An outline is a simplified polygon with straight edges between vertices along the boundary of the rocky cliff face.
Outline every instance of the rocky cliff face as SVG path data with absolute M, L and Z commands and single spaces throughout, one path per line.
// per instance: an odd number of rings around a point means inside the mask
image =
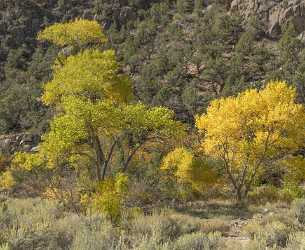
M 237 11 L 243 16 L 247 19 L 256 16 L 264 25 L 266 34 L 272 38 L 277 38 L 280 33 L 282 25 L 286 23 L 289 19 L 293 21 L 299 33 L 303 33 L 305 30 L 305 0 L 233 0 L 231 4 L 231 11 Z

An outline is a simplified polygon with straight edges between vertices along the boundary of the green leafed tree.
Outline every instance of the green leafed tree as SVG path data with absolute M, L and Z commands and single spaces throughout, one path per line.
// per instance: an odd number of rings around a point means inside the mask
M 126 171 L 132 160 L 145 144 L 149 142 L 156 142 L 175 137 L 183 132 L 183 126 L 174 120 L 174 113 L 166 108 L 159 107 L 149 108 L 140 103 L 127 103 L 132 99 L 131 82 L 128 76 L 119 73 L 119 66 L 115 58 L 114 50 L 102 50 L 89 48 L 83 49 L 80 45 L 96 42 L 106 41 L 104 34 L 99 32 L 94 21 L 76 20 L 75 22 L 64 24 L 57 24 L 48 28 L 40 33 L 39 38 L 53 42 L 57 45 L 71 45 L 78 50 L 76 54 L 61 58 L 61 62 L 55 62 L 52 81 L 46 83 L 42 99 L 46 105 L 52 105 L 55 109 L 55 114 L 49 130 L 43 137 L 39 152 L 35 154 L 17 154 L 14 162 L 30 170 L 38 167 L 45 166 L 52 169 L 60 166 L 67 165 L 78 168 L 84 161 L 95 179 L 104 180 L 107 175 L 111 174 L 110 169 L 122 172 Z M 77 34 L 73 32 L 79 27 Z M 88 29 L 83 28 L 87 25 Z

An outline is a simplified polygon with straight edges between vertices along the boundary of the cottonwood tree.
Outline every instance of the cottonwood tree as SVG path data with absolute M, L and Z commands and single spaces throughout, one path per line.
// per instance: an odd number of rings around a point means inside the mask
M 213 158 L 219 160 L 229 182 L 231 183 L 236 194 L 236 198 L 239 202 L 244 200 L 260 172 L 267 166 L 281 160 L 289 161 L 294 153 L 304 144 L 305 128 L 305 114 L 304 107 L 300 104 L 295 103 L 296 91 L 293 87 L 288 86 L 285 82 L 270 82 L 264 89 L 260 90 L 251 89 L 244 92 L 235 97 L 231 97 L 214 100 L 210 105 L 206 114 L 197 117 L 196 122 L 197 127 L 203 136 L 201 148 L 204 153 Z
M 78 52 L 66 57 L 60 54 L 60 59 L 54 66 L 53 78 L 50 82 L 46 83 L 42 100 L 46 105 L 53 106 L 56 114 L 51 124 L 49 132 L 43 136 L 39 152 L 35 154 L 18 154 L 15 159 L 26 168 L 30 169 L 44 165 L 50 168 L 55 168 L 62 165 L 79 166 L 83 160 L 90 167 L 95 169 L 95 178 L 100 181 L 104 180 L 112 163 L 115 154 L 120 154 L 119 171 L 126 171 L 133 158 L 146 143 L 160 141 L 177 136 L 183 129 L 182 124 L 174 120 L 174 113 L 166 108 L 159 107 L 149 108 L 140 103 L 128 103 L 132 97 L 132 90 L 131 81 L 128 76 L 119 73 L 119 66 L 115 58 L 114 50 L 107 50 L 103 51 L 98 47 L 107 41 L 96 21 L 80 20 L 76 21 L 64 24 L 56 24 L 41 32 L 38 37 L 44 40 L 50 41 L 61 47 L 70 46 Z

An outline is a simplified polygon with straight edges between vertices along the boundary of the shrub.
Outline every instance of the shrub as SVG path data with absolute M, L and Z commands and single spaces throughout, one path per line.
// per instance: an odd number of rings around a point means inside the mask
M 62 207 L 56 202 L 38 199 L 23 199 L 16 200 L 7 200 L 3 206 L 0 218 L 1 232 L 1 241 L 7 243 L 11 249 L 26 249 L 38 247 L 34 249 L 61 249 L 67 240 L 63 239 L 64 235 L 57 231 L 52 229 L 52 225 L 63 213 Z
M 150 238 L 146 236 L 141 238 L 140 238 L 136 247 L 132 248 L 134 250 L 170 250 L 169 245 L 166 241 L 165 243 L 160 242 L 158 237 L 156 236 L 154 236 Z M 126 250 L 131 248 L 126 247 Z
M 293 203 L 292 208 L 297 219 L 300 224 L 305 225 L 305 201 L 304 199 L 300 199 L 298 200 L 297 200 Z
M 127 192 L 128 177 L 122 174 L 118 174 L 115 178 L 109 178 L 101 182 L 97 187 L 97 191 L 92 195 L 91 204 L 89 204 L 94 212 L 104 213 L 112 222 L 116 223 L 120 220 L 122 211 L 123 201 L 125 196 Z
M 254 221 L 249 223 L 244 227 L 244 229 L 251 238 L 261 243 L 264 242 L 265 245 L 269 247 L 275 247 L 273 246 L 281 247 L 285 247 L 287 244 L 291 230 L 292 229 L 288 227 L 283 223 L 276 221 L 271 222 L 266 224 L 262 224 L 258 221 Z
M 12 172 L 8 170 L 9 171 L 5 171 L 1 176 L 0 174 L 0 188 L 6 189 L 10 189 L 10 188 L 14 187 L 14 186 L 16 183 L 14 178 Z
M 263 185 L 265 186 L 256 187 L 253 191 L 249 192 L 249 196 L 248 197 L 250 202 L 251 202 L 255 204 L 264 204 L 268 202 L 274 202 L 278 200 L 279 200 L 279 191 L 276 187 L 269 185 Z
M 6 243 L 1 245 L 0 246 L 0 250 L 10 250 L 8 243 Z
M 173 244 L 170 249 L 176 250 L 205 249 L 209 250 L 216 249 L 217 249 L 219 241 L 221 238 L 221 234 L 219 233 L 215 233 L 207 235 L 202 233 L 203 232 L 198 232 L 196 233 L 184 235 L 178 238 Z
M 118 240 L 117 238 L 117 234 L 114 227 L 111 224 L 111 223 L 104 218 L 99 216 L 92 217 L 80 217 L 80 222 L 74 226 L 77 228 L 73 236 L 73 240 L 70 250 L 95 250 L 97 249 L 102 250 L 115 249 Z
M 124 226 L 128 229 L 127 233 L 130 242 L 135 242 L 144 237 L 147 241 L 152 240 L 161 246 L 164 243 L 173 241 L 183 235 L 192 233 L 197 232 L 200 230 L 201 225 L 198 220 L 194 219 L 189 216 L 185 216 L 176 214 L 172 211 L 166 211 L 158 212 L 154 211 L 152 215 L 148 216 L 140 216 L 134 219 L 131 224 Z
M 281 200 L 286 202 L 291 203 L 293 200 L 302 198 L 304 195 L 305 194 L 303 189 L 294 183 L 285 183 L 284 187 L 283 188 L 280 192 L 280 196 Z
M 297 232 L 295 233 L 290 235 L 289 240 L 287 245 L 286 250 L 295 250 L 297 249 L 304 250 L 305 242 L 305 232 Z
M 203 223 L 201 227 L 201 231 L 205 233 L 218 232 L 224 233 L 229 231 L 230 227 L 230 225 L 227 221 L 220 219 L 211 219 Z

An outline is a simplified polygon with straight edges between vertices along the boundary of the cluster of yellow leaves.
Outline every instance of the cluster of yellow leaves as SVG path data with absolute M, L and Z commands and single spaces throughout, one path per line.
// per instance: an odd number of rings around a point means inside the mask
M 96 49 L 88 49 L 74 56 L 70 56 L 64 61 L 63 65 L 56 64 L 54 67 L 53 79 L 45 85 L 44 94 L 42 98 L 45 104 L 50 105 L 59 103 L 62 101 L 62 97 L 74 95 L 91 99 L 107 99 L 123 101 L 129 101 L 132 95 L 131 90 L 131 82 L 128 76 L 118 74 L 119 66 L 116 60 L 114 51 L 112 50 L 101 51 Z
M 206 160 L 195 157 L 192 152 L 184 148 L 175 148 L 172 152 L 168 153 L 166 157 L 162 160 L 161 169 L 168 171 L 175 175 L 178 181 L 182 183 L 188 183 L 192 184 L 193 188 L 199 191 L 203 190 L 207 187 L 209 187 L 216 184 L 219 178 L 215 171 L 212 168 L 212 164 L 209 164 Z
M 86 143 L 89 139 L 91 130 L 98 131 L 98 134 L 103 137 L 111 137 L 126 131 L 131 134 L 144 134 L 148 133 L 150 137 L 182 137 L 184 129 L 183 125 L 173 119 L 174 113 L 166 108 L 158 107 L 149 108 L 142 104 L 121 104 L 117 105 L 107 100 L 93 103 L 88 100 L 70 96 L 65 98 L 62 102 L 62 110 L 63 114 L 57 117 L 51 122 L 50 131 L 42 137 L 43 142 L 41 143 L 39 153 L 33 154 L 17 153 L 14 159 L 14 163 L 29 171 L 36 166 L 40 166 L 45 162 L 49 168 L 54 168 L 59 165 L 68 161 L 74 164 L 79 159 L 81 155 L 95 155 Z
M 290 156 L 282 161 L 281 164 L 288 170 L 286 174 L 286 180 L 290 182 L 292 182 L 298 184 L 305 181 L 305 158 L 302 156 Z
M 89 205 L 91 209 L 92 207 L 93 212 L 103 213 L 111 219 L 111 221 L 116 222 L 120 219 L 122 211 L 122 207 L 124 198 L 128 190 L 128 177 L 123 174 L 119 174 L 114 178 L 108 178 L 102 182 L 97 185 L 97 190 L 89 200 Z M 87 199 L 88 202 L 88 196 Z
M 92 21 L 83 19 L 78 19 L 73 21 L 65 23 L 58 23 L 48 27 L 38 34 L 38 40 L 43 40 L 51 42 L 60 47 L 67 46 L 75 46 L 80 47 L 87 44 L 101 44 L 107 42 L 107 39 L 102 30 L 100 25 L 96 21 Z
M 194 158 L 193 154 L 184 148 L 176 148 L 176 149 L 169 153 L 167 155 L 163 160 L 161 167 L 162 170 L 168 170 L 173 171 L 178 180 L 183 180 L 181 181 L 189 180 L 191 175 L 193 159 Z
M 45 162 L 44 159 L 40 153 L 34 154 L 27 153 L 21 152 L 19 152 L 15 154 L 11 165 L 14 168 L 21 168 L 25 170 L 30 171 L 34 169 L 34 168 L 38 168 L 42 166 L 44 163 Z
M 213 157 L 222 159 L 230 163 L 230 166 L 237 169 L 249 165 L 253 166 L 261 164 L 261 162 L 268 159 L 272 160 L 295 150 L 303 144 L 305 132 L 304 128 L 305 120 L 304 106 L 295 103 L 296 89 L 289 86 L 284 82 L 276 81 L 268 84 L 264 89 L 260 90 L 251 89 L 244 92 L 235 97 L 224 98 L 212 101 L 208 109 L 206 114 L 197 117 L 196 121 L 196 125 L 200 132 L 204 133 L 204 140 L 202 144 L 202 148 L 204 152 Z
M 12 173 L 11 171 L 5 171 L 4 173 L 0 175 L 0 188 L 8 189 L 13 187 L 16 183 Z

